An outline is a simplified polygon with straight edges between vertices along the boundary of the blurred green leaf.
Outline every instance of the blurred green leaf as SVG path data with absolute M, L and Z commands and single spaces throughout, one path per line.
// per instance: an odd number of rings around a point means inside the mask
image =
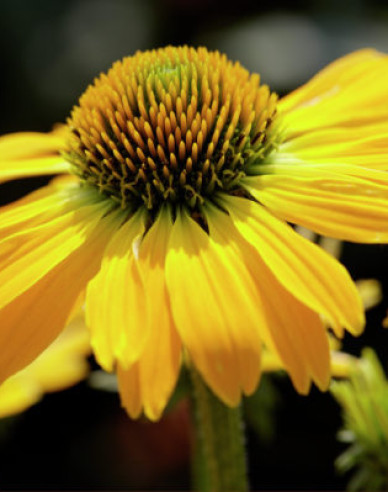
M 372 349 L 368 348 L 362 352 L 362 358 L 356 362 L 348 380 L 332 383 L 331 392 L 342 408 L 344 427 L 338 434 L 338 439 L 351 445 L 336 459 L 335 465 L 342 474 L 353 470 L 353 475 L 348 485 L 348 490 L 353 491 L 367 490 L 376 491 L 388 490 L 388 381 L 376 354 Z

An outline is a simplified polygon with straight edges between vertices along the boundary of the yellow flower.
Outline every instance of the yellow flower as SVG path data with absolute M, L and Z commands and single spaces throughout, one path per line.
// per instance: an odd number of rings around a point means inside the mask
M 64 389 L 84 379 L 88 373 L 89 367 L 86 358 L 91 352 L 89 336 L 82 317 L 78 314 L 70 322 L 60 336 L 29 365 L 6 380 L 0 387 L 0 419 L 23 411 L 40 400 L 46 392 L 51 392 Z
M 49 134 L 16 134 L 0 139 L 0 180 L 36 174 L 70 173 L 2 210 L 0 226 L 0 373 L 3 380 L 29 363 L 60 333 L 78 296 L 86 290 L 86 317 L 95 356 L 105 370 L 117 370 L 122 401 L 131 416 L 136 417 L 143 411 L 151 420 L 159 418 L 174 388 L 182 359 L 194 365 L 217 396 L 228 405 L 237 406 L 242 394 L 251 395 L 259 381 L 262 343 L 280 359 L 298 391 L 306 394 L 313 380 L 320 389 L 327 389 L 331 370 L 326 324 L 340 337 L 346 329 L 357 335 L 365 324 L 359 295 L 346 270 L 324 251 L 296 233 L 286 220 L 334 237 L 365 242 L 388 240 L 387 135 L 388 57 L 368 49 L 336 61 L 299 90 L 280 100 L 258 78 L 217 52 L 183 47 L 170 47 L 125 58 L 92 83 L 73 110 L 66 127 Z

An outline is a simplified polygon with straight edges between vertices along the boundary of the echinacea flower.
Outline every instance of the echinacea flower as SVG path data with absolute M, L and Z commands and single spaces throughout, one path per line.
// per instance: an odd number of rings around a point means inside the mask
M 122 59 L 89 86 L 63 128 L 49 134 L 15 134 L 0 139 L 0 180 L 38 174 L 69 173 L 1 211 L 0 274 L 0 370 L 3 380 L 33 360 L 61 332 L 77 298 L 85 291 L 87 321 L 95 356 L 104 369 L 118 373 L 122 401 L 133 418 L 144 412 L 151 420 L 159 418 L 176 383 L 182 359 L 195 367 L 215 394 L 227 405 L 237 406 L 242 394 L 251 395 L 259 382 L 261 349 L 264 344 L 281 360 L 299 393 L 307 393 L 312 381 L 321 389 L 329 387 L 330 365 L 327 325 L 340 337 L 345 329 L 357 335 L 365 324 L 360 299 L 347 271 L 323 250 L 297 234 L 287 222 L 300 224 L 326 235 L 359 242 L 382 242 L 388 239 L 387 135 L 388 131 L 388 57 L 371 50 L 360 51 L 335 62 L 302 87 L 280 101 L 259 78 L 217 52 L 185 47 L 168 47 Z

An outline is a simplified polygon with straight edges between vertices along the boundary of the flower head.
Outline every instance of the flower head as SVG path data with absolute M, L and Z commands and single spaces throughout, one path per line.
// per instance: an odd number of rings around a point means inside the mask
M 358 335 L 364 322 L 360 298 L 346 270 L 324 251 L 296 233 L 286 220 L 338 238 L 368 242 L 387 241 L 388 235 L 386 156 L 387 110 L 380 104 L 388 95 L 386 80 L 387 57 L 368 49 L 337 61 L 298 91 L 279 101 L 256 76 L 219 54 L 202 49 L 168 47 L 123 59 L 93 82 L 75 107 L 65 128 L 49 135 L 20 134 L 1 138 L 0 179 L 40 173 L 67 172 L 71 176 L 58 178 L 46 187 L 3 209 L 0 227 L 0 343 L 4 355 L 0 362 L 0 374 L 5 378 L 31 361 L 58 335 L 79 295 L 85 291 L 86 317 L 96 358 L 106 370 L 117 370 L 123 404 L 134 418 L 143 411 L 150 419 L 158 419 L 174 387 L 182 360 L 195 366 L 217 396 L 229 405 L 237 405 L 242 394 L 251 394 L 259 382 L 261 349 L 263 343 L 281 361 L 299 392 L 306 394 L 313 380 L 322 390 L 328 387 L 330 372 L 327 324 L 341 337 L 345 329 Z
M 174 207 L 183 205 L 190 210 L 196 210 L 219 191 L 234 192 L 239 190 L 239 182 L 247 175 L 252 164 L 258 165 L 273 150 L 274 142 L 272 123 L 276 110 L 276 94 L 271 94 L 267 86 L 259 86 L 259 75 L 251 75 L 238 64 L 234 64 L 217 52 L 209 53 L 206 49 L 171 48 L 142 53 L 115 63 L 108 73 L 100 76 L 81 98 L 79 106 L 74 109 L 68 123 L 73 133 L 68 154 L 69 161 L 75 164 L 75 171 L 85 183 L 94 186 L 120 203 L 123 208 L 137 209 L 143 205 L 155 215 L 166 202 Z

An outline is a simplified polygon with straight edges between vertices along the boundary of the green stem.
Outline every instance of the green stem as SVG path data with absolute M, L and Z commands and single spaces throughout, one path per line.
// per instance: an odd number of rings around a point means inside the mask
M 196 371 L 191 368 L 191 378 L 193 389 L 194 417 L 195 421 L 195 447 L 193 472 L 194 478 L 194 489 L 203 492 L 228 492 L 232 491 L 239 492 L 244 492 L 248 490 L 248 485 L 246 461 L 244 442 L 243 422 L 240 408 L 230 408 L 226 406 L 212 394 Z

